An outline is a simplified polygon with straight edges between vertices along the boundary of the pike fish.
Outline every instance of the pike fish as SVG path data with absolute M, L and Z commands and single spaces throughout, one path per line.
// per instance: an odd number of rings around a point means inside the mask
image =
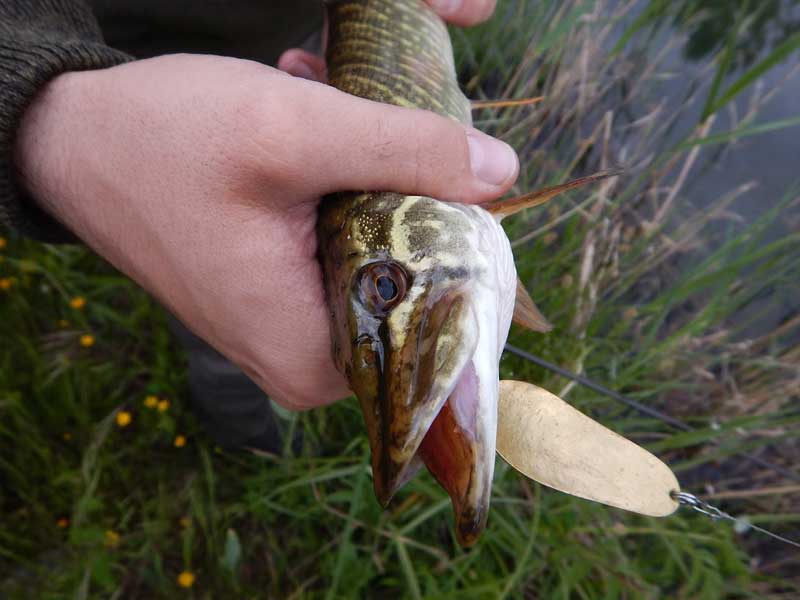
M 501 218 L 598 177 L 591 177 L 515 199 L 476 206 L 384 191 L 344 192 L 321 202 L 317 232 L 331 322 L 333 358 L 359 400 L 370 441 L 374 488 L 378 500 L 385 506 L 401 486 L 424 464 L 452 498 L 457 542 L 467 547 L 475 542 L 487 522 L 495 457 L 500 359 L 512 319 L 531 329 L 546 331 L 550 328 L 517 278 L 509 241 L 500 225 Z M 444 22 L 421 0 L 328 0 L 329 33 L 327 60 L 330 84 L 343 91 L 378 102 L 429 110 L 470 126 L 471 106 L 458 87 L 450 39 Z

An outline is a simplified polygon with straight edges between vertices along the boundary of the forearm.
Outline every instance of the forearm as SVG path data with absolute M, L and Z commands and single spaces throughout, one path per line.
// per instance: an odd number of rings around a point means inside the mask
M 105 45 L 97 23 L 87 5 L 79 0 L 21 0 L 0 2 L 0 224 L 46 241 L 58 241 L 66 238 L 65 232 L 41 210 L 31 196 L 17 170 L 14 159 L 20 125 L 28 108 L 47 83 L 64 72 L 104 68 L 125 62 L 131 58 Z

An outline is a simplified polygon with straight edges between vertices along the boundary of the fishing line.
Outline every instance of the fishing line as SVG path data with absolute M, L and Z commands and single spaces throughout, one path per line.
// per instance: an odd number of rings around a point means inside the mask
M 685 492 L 674 492 L 669 495 L 682 506 L 686 506 L 715 520 L 726 519 L 732 522 L 742 531 L 752 529 L 777 540 L 798 548 L 800 548 L 800 543 L 767 530 L 759 526 L 753 524 L 744 518 L 737 518 L 701 500 L 692 494 Z
M 682 431 L 694 431 L 695 429 L 684 422 L 660 411 L 642 404 L 605 387 L 586 377 L 572 372 L 507 343 L 505 349 L 510 353 L 562 376 L 625 405 L 641 413 L 652 417 Z M 752 529 L 789 545 L 800 548 L 800 543 L 774 533 L 751 523 L 744 518 L 737 518 L 687 492 L 674 491 L 669 495 L 682 506 L 688 507 L 715 520 L 729 520 L 742 532 Z M 800 475 L 745 452 L 738 452 L 734 454 L 767 468 L 789 479 L 800 482 Z

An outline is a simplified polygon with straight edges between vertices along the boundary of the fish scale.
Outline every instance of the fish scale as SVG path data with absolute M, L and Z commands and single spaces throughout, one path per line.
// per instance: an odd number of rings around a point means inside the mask
M 385 103 L 429 110 L 455 119 L 466 124 L 471 124 L 470 104 L 458 87 L 450 40 L 447 30 L 440 18 L 418 0 L 341 0 L 328 2 L 329 26 L 329 42 L 327 55 L 329 83 L 338 89 L 360 97 Z

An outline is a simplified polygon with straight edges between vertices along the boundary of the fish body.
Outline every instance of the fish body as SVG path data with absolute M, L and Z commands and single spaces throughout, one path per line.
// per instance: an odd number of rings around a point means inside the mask
M 359 399 L 370 439 L 375 492 L 384 505 L 423 463 L 450 494 L 455 511 L 457 539 L 464 545 L 472 545 L 486 524 L 493 473 L 499 385 L 499 361 L 513 315 L 517 280 L 510 245 L 497 217 L 480 207 L 388 192 L 343 192 L 322 201 L 317 225 L 320 256 L 331 317 L 333 357 Z M 329 2 L 329 41 L 327 55 L 330 84 L 346 92 L 376 101 L 435 112 L 471 125 L 470 105 L 458 87 L 449 35 L 441 19 L 421 0 L 341 0 Z

